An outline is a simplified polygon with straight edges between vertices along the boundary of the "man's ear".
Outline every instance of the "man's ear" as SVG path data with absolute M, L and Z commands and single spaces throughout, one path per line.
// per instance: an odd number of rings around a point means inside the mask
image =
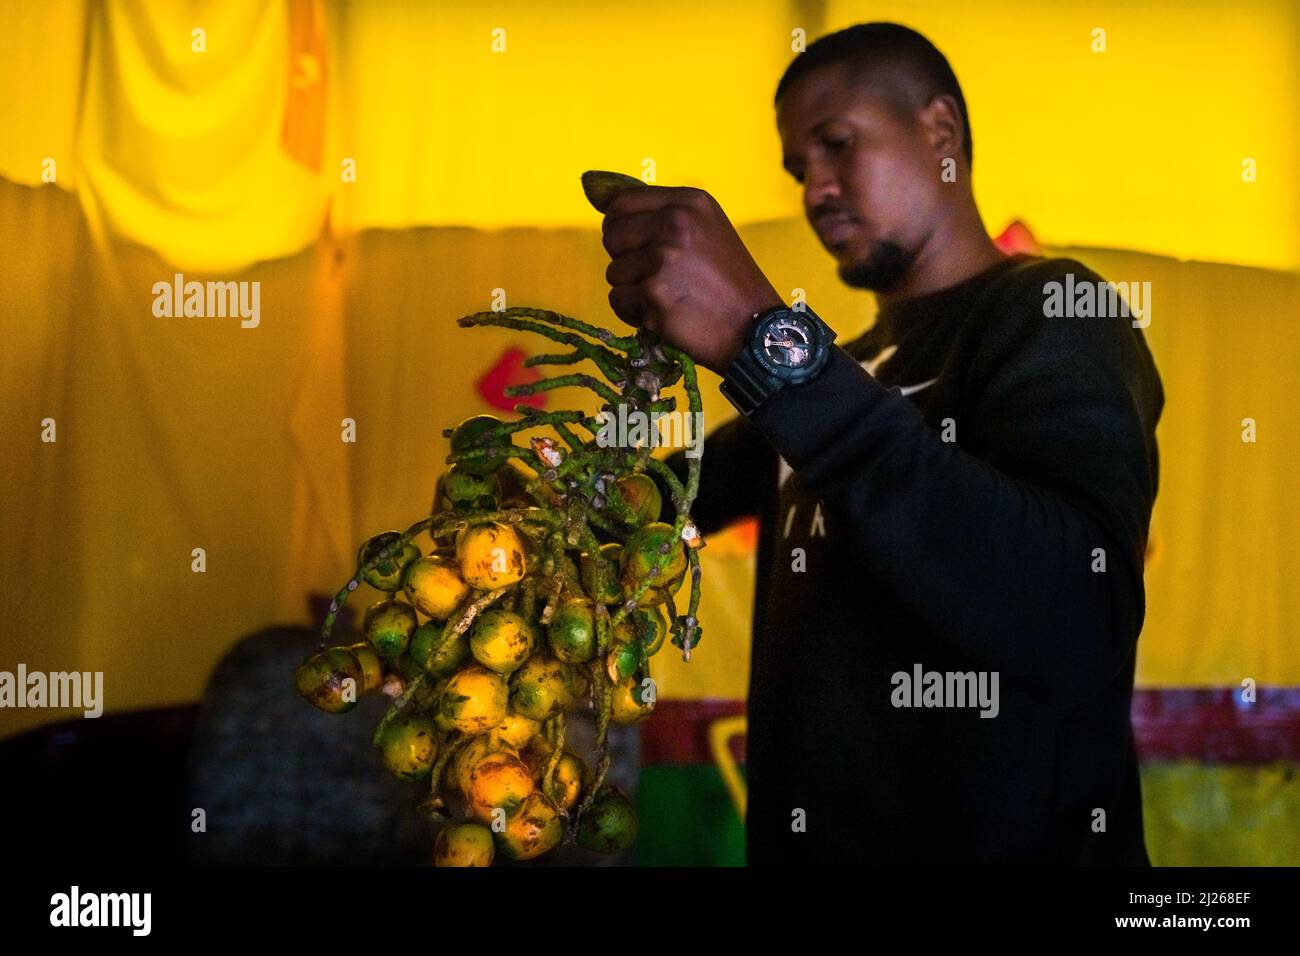
M 964 145 L 964 127 L 956 99 L 948 94 L 936 94 L 920 112 L 919 117 L 933 150 L 937 156 L 957 158 L 963 155 Z

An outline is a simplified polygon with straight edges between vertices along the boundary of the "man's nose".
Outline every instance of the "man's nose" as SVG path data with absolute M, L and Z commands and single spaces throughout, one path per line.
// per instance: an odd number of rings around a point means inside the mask
M 810 170 L 806 172 L 804 200 L 807 216 L 811 219 L 829 202 L 839 200 L 841 192 L 838 181 L 832 170 L 828 168 L 823 170 Z

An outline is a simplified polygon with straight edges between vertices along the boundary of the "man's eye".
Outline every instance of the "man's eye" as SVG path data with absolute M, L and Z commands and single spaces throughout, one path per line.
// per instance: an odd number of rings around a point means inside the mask
M 824 142 L 828 149 L 836 150 L 848 145 L 849 141 L 847 138 L 826 139 Z

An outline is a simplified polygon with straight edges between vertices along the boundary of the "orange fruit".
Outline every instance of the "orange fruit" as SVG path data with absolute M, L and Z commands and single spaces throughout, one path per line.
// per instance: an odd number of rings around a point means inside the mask
M 466 795 L 469 788 L 470 774 L 478 762 L 493 754 L 501 752 L 515 754 L 514 750 L 500 743 L 486 733 L 473 738 L 458 749 L 448 763 L 444 780 L 447 786 Z
M 519 758 L 510 753 L 498 752 L 484 757 L 476 763 L 470 771 L 466 795 L 471 810 L 476 818 L 486 823 L 492 823 L 495 810 L 500 809 L 510 815 L 535 788 L 533 778 Z

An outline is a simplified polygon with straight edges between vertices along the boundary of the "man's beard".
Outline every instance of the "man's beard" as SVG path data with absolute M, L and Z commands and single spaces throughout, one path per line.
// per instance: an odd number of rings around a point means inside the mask
M 839 277 L 847 286 L 879 292 L 888 291 L 909 272 L 916 257 L 915 252 L 909 252 L 892 241 L 882 241 L 874 245 L 867 260 L 841 266 L 838 271 Z

